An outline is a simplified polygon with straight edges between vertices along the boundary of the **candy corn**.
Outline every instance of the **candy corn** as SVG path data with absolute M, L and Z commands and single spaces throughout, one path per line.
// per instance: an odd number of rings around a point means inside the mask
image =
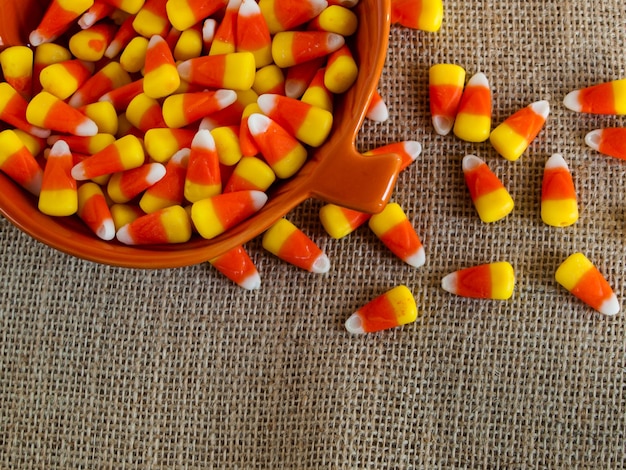
M 19 93 L 26 99 L 30 98 L 32 91 L 33 63 L 34 57 L 33 50 L 25 46 L 13 46 L 5 49 L 0 53 L 0 66 L 4 80 L 8 83 Z
M 50 134 L 50 130 L 39 127 L 28 122 L 26 116 L 26 112 L 28 107 L 28 103 L 11 85 L 6 82 L 0 82 L 0 120 L 5 122 L 32 135 L 42 138 L 47 138 Z
M 52 145 L 59 140 L 65 141 L 68 145 L 72 152 L 91 155 L 100 151 L 115 141 L 115 137 L 109 134 L 97 134 L 93 136 L 76 136 L 62 135 L 64 136 L 56 135 L 50 136 L 47 140 L 48 145 Z
M 305 147 L 301 144 L 288 132 L 278 124 L 267 116 L 260 114 L 252 114 L 248 119 L 248 127 L 264 159 L 270 166 L 278 178 L 287 178 L 294 175 L 302 166 L 307 159 L 308 153 Z
M 275 33 L 294 29 L 319 15 L 328 5 L 327 0 L 304 0 L 292 1 L 270 0 L 259 0 L 259 6 L 271 33 Z
M 541 202 L 541 219 L 548 225 L 558 227 L 564 227 L 574 224 L 578 219 L 579 214 L 578 210 L 577 199 L 572 177 L 567 164 L 560 154 L 553 154 L 546 162 L 544 171 L 542 187 Z
M 109 180 L 107 186 L 107 193 L 112 201 L 116 203 L 124 203 L 128 202 L 153 185 L 164 177 L 166 172 L 165 166 L 160 163 L 155 162 L 145 164 L 139 167 L 120 172 L 114 173 Z
M 617 115 L 622 115 L 626 114 L 626 79 L 620 79 L 572 91 L 566 95 L 563 102 L 566 107 L 573 111 L 596 114 Z
M 188 129 L 157 128 L 148 130 L 145 134 L 144 143 L 147 154 L 154 160 L 162 163 L 166 162 L 180 149 L 186 148 L 190 147 L 192 141 L 196 133 L 194 130 Z
M 360 308 L 355 312 L 346 320 L 345 325 L 347 331 L 353 334 L 361 334 L 381 331 L 393 328 L 414 322 L 417 318 L 417 308 L 415 300 L 411 291 L 405 285 L 400 285 L 375 298 Z
M 270 64 L 257 70 L 252 88 L 258 95 L 267 94 L 275 94 L 284 95 L 285 79 L 283 71 L 279 67 L 274 64 Z
M 69 148 L 64 141 L 58 141 L 51 148 L 45 165 L 39 198 L 38 205 L 39 210 L 45 214 L 53 216 L 68 216 L 76 213 L 78 208 L 77 184 L 75 179 L 71 175 L 71 171 L 73 164 L 73 158 Z
M 142 36 L 152 38 L 156 36 L 164 37 L 170 29 L 170 24 L 167 15 L 166 6 L 167 0 L 146 0 L 144 4 L 136 14 L 132 24 L 135 31 Z
M 314 59 L 326 56 L 340 48 L 344 45 L 345 41 L 344 37 L 340 35 L 323 31 L 285 31 L 277 33 L 273 38 L 272 43 L 272 56 L 275 62 L 279 67 L 284 68 L 296 65 Z
M 52 41 L 64 32 L 88 9 L 93 5 L 94 0 L 52 0 L 38 26 L 29 34 L 29 41 L 32 46 L 37 46 L 43 43 Z
M 302 94 L 301 101 L 311 105 L 328 111 L 332 113 L 334 106 L 334 95 L 325 87 L 324 82 L 325 68 L 321 67 L 310 82 L 304 93 Z M 368 108 L 368 113 L 370 118 L 379 118 L 381 114 L 381 107 L 379 104 L 378 99 L 379 95 L 376 93 L 373 97 Z M 386 106 L 381 98 L 382 107 L 386 109 Z
M 94 25 L 88 29 L 82 30 L 76 33 L 70 38 L 68 46 L 75 58 L 80 60 L 96 62 L 104 57 L 106 49 L 114 37 L 116 29 L 115 25 L 105 22 Z
M 85 180 L 100 176 L 114 173 L 138 167 L 144 164 L 145 158 L 143 147 L 140 140 L 136 137 L 132 135 L 128 135 L 117 140 L 100 151 L 87 158 L 74 166 L 71 171 L 73 177 L 77 180 Z
M 441 28 L 443 17 L 443 4 L 442 0 L 391 0 L 391 24 L 397 23 L 409 28 L 431 32 L 436 32 Z
M 87 117 L 96 123 L 99 133 L 108 134 L 113 136 L 117 134 L 119 125 L 119 121 L 117 113 L 112 103 L 104 101 L 93 103 L 83 106 L 78 109 L 81 112 Z
M 109 208 L 114 222 L 116 233 L 122 226 L 126 225 L 140 217 L 146 215 L 138 206 L 127 204 L 112 204 L 110 208 Z
M 115 236 L 116 231 L 114 221 L 101 188 L 98 184 L 91 182 L 86 182 L 79 187 L 77 192 L 78 202 L 78 206 L 77 213 L 80 219 L 102 240 L 112 240 Z
M 181 32 L 180 37 L 179 37 L 174 48 L 173 53 L 174 58 L 177 62 L 187 60 L 201 56 L 203 52 L 203 40 L 201 31 L 198 27 L 194 27 Z
M 267 195 L 259 191 L 250 190 L 225 193 L 201 200 L 193 203 L 191 210 L 191 215 L 194 225 L 198 232 L 203 238 L 212 239 L 234 226 L 238 224 L 258 211 L 267 202 Z
M 220 194 L 222 191 L 222 187 L 219 160 L 214 139 L 209 130 L 199 130 L 192 141 L 184 189 L 185 198 L 191 203 Z
M 122 243 L 129 245 L 164 244 L 175 243 L 185 243 L 191 238 L 192 232 L 191 223 L 188 215 L 186 211 L 183 207 L 177 205 L 168 207 L 152 213 L 140 217 L 125 225 L 118 230 L 115 237 Z
M 249 156 L 241 158 L 224 187 L 224 192 L 247 190 L 255 190 L 264 191 L 268 189 L 275 180 L 276 176 L 270 166 L 265 163 L 262 159 L 256 157 Z
M 188 148 L 183 148 L 177 152 L 170 158 L 165 167 L 165 175 L 158 181 L 144 192 L 139 202 L 141 209 L 146 213 L 151 213 L 173 205 L 181 205 L 184 200 L 184 188 L 190 151 Z
M 364 155 L 380 155 L 392 153 L 398 155 L 401 159 L 400 171 L 406 169 L 409 165 L 415 161 L 422 151 L 422 146 L 420 142 L 416 141 L 406 140 L 408 141 L 394 142 L 370 150 L 364 153 Z
M 466 72 L 463 68 L 455 64 L 449 64 L 444 63 L 431 66 L 429 70 L 429 90 L 430 108 L 432 123 L 435 130 L 439 135 L 446 135 L 452 130 L 463 92 Z
M 593 263 L 583 253 L 574 253 L 565 260 L 558 268 L 555 274 L 555 278 L 557 282 L 582 301 L 599 312 L 608 315 L 614 315 L 618 313 L 620 309 L 619 301 L 607 281 Z
M 136 15 L 130 15 L 122 23 L 104 53 L 104 56 L 110 59 L 115 58 L 131 41 L 137 34 L 134 29 L 133 24 Z
M 507 262 L 494 262 L 470 267 L 453 272 L 445 276 L 441 282 L 442 288 L 448 292 L 464 297 L 486 299 L 494 299 L 505 300 L 510 298 L 513 293 L 515 281 L 515 277 L 514 270 L 511 264 Z
M 236 28 L 236 50 L 241 52 L 245 51 L 250 52 L 254 55 L 256 68 L 260 68 L 270 64 L 272 60 L 270 32 L 265 19 L 262 15 L 259 6 L 255 0 L 243 0 L 238 12 Z
M 98 100 L 100 102 L 110 102 L 116 110 L 117 112 L 121 112 L 125 111 L 131 101 L 139 94 L 143 92 L 143 78 L 141 78 L 103 94 Z
M 302 101 L 284 96 L 267 94 L 259 97 L 257 102 L 264 114 L 277 123 L 300 141 L 311 146 L 316 147 L 320 146 L 327 138 L 332 127 L 333 119 L 333 115 L 328 111 L 324 109 L 316 107 Z
M 234 52 L 234 53 L 206 56 L 190 59 L 177 65 L 177 69 L 181 79 L 193 84 L 199 85 L 209 88 L 226 88 L 232 90 L 246 90 L 251 88 L 254 82 L 256 70 L 254 55 L 250 52 Z
M 26 146 L 15 131 L 11 130 L 5 130 L 0 133 L 0 170 L 9 176 L 11 179 L 34 195 L 39 195 L 41 188 L 43 172 L 32 153 Z
M 453 128 L 454 134 L 461 139 L 470 142 L 483 142 L 489 138 L 491 126 L 492 100 L 490 86 L 487 78 L 484 74 L 479 72 L 471 77 L 466 86 L 459 104 L 456 117 Z
M 473 155 L 468 155 L 463 158 L 462 166 L 465 179 L 467 185 L 474 205 L 477 211 L 479 216 L 483 222 L 493 222 L 502 219 L 512 211 L 514 206 L 514 201 L 499 179 L 481 159 Z
M 200 119 L 219 110 L 223 109 L 236 101 L 237 96 L 234 90 L 218 90 L 201 92 L 176 94 L 169 96 L 164 100 L 162 112 L 165 124 L 171 128 L 180 128 Z
M 76 92 L 71 97 L 67 103 L 76 108 L 96 101 L 103 95 L 117 88 L 124 86 L 132 81 L 129 74 L 122 67 L 118 62 L 113 61 L 104 66 L 90 78 L 82 84 Z
M 379 92 L 376 89 L 369 104 L 366 113 L 367 118 L 377 122 L 382 122 L 386 121 L 389 117 L 389 113 L 388 108 L 385 102 Z
M 173 27 L 180 31 L 186 30 L 214 13 L 227 4 L 226 0 L 168 0 L 166 7 L 167 15 Z
M 42 69 L 39 78 L 43 90 L 47 91 L 62 100 L 64 100 L 72 95 L 85 81 L 91 77 L 94 70 L 94 64 L 76 59 L 64 61 L 49 65 Z
M 209 53 L 209 55 L 215 55 L 233 53 L 236 49 L 235 41 L 236 41 L 235 33 L 237 22 L 238 13 L 242 0 L 228 0 L 228 2 L 223 16 L 221 22 L 217 25 Z
M 262 239 L 262 245 L 264 249 L 273 254 L 282 260 L 313 273 L 325 273 L 329 271 L 330 267 L 330 262 L 326 254 L 303 232 L 292 223 L 286 219 L 282 218 L 272 225 L 265 233 Z
M 180 85 L 180 78 L 171 52 L 165 40 L 160 36 L 155 35 L 150 39 L 146 53 L 146 61 L 144 71 L 143 89 L 146 94 L 151 97 L 156 99 L 171 95 Z
M 345 44 L 329 55 L 325 69 L 324 78 L 324 84 L 329 91 L 336 94 L 341 94 L 348 90 L 354 83 L 358 75 L 358 66 L 347 44 Z
M 246 289 L 251 290 L 257 289 L 261 286 L 261 281 L 259 273 L 249 255 L 241 245 L 215 258 L 208 260 L 210 264 L 227 277 L 238 285 Z
M 87 29 L 89 28 L 99 21 L 105 19 L 115 12 L 115 7 L 104 2 L 100 0 L 95 0 L 93 5 L 89 9 L 83 13 L 78 21 L 78 25 L 83 29 Z
M 340 239 L 348 235 L 365 223 L 371 218 L 371 214 L 366 213 L 346 208 L 333 204 L 326 204 L 320 209 L 319 214 L 320 220 L 324 228 L 329 235 L 336 239 Z
M 516 112 L 510 116 L 493 130 L 490 135 L 490 142 L 500 155 L 511 161 L 515 161 L 521 156 L 538 134 L 545 123 L 550 110 L 549 101 L 542 100 L 532 103 L 526 107 Z
M 60 45 L 52 43 L 45 43 L 35 48 L 34 55 L 32 89 L 32 95 L 34 95 L 41 91 L 42 87 L 39 79 L 41 71 L 47 66 L 56 63 L 66 61 L 72 59 L 71 52 L 66 48 Z
M 125 116 L 131 124 L 144 133 L 155 128 L 163 128 L 167 127 L 161 106 L 158 100 L 149 96 L 144 93 L 140 93 L 131 100 L 126 110 Z
M 591 148 L 603 154 L 621 159 L 626 160 L 626 128 L 606 128 L 602 129 L 597 129 L 590 132 L 585 136 L 585 143 Z
M 420 239 L 402 208 L 396 203 L 388 203 L 384 209 L 379 213 L 372 215 L 368 222 L 369 226 L 376 235 L 392 252 L 406 263 L 416 268 L 425 265 L 425 252 Z
M 321 30 L 336 33 L 345 37 L 350 36 L 356 32 L 358 25 L 358 18 L 354 12 L 344 6 L 338 5 L 331 5 L 326 8 L 317 16 L 307 23 L 307 28 L 311 30 Z
M 291 66 L 287 69 L 285 79 L 285 95 L 291 98 L 300 98 L 306 90 L 317 73 L 324 66 L 326 59 L 324 56 Z
M 26 110 L 26 118 L 32 125 L 78 136 L 92 136 L 98 134 L 98 128 L 95 122 L 87 117 L 82 113 L 55 96 L 45 91 L 42 91 L 34 97 L 29 103 Z
M 147 52 L 149 44 L 149 40 L 142 36 L 136 36 L 126 45 L 119 58 L 119 62 L 123 69 L 129 73 L 138 73 L 143 69 L 145 65 Z M 141 82 L 143 88 L 143 78 Z

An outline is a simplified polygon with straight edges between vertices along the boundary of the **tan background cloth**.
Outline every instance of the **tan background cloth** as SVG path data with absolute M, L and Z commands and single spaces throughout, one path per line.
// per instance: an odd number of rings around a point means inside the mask
M 621 300 L 625 293 L 626 162 L 602 156 L 583 146 L 584 133 L 598 127 L 625 124 L 622 118 L 579 115 L 564 109 L 561 98 L 572 89 L 626 76 L 626 8 L 622 0 L 591 1 L 487 0 L 470 2 L 447 0 L 443 28 L 435 34 L 392 27 L 389 55 L 380 88 L 392 115 L 385 124 L 366 123 L 357 143 L 362 151 L 392 141 L 418 139 L 425 149 L 415 164 L 401 175 L 393 199 L 401 204 L 419 232 L 427 252 L 427 265 L 416 270 L 397 260 L 365 227 L 340 242 L 327 237 L 317 218 L 320 202 L 309 201 L 287 215 L 327 252 L 333 264 L 327 275 L 313 275 L 286 264 L 263 251 L 257 238 L 246 245 L 261 274 L 264 286 L 257 292 L 244 292 L 207 265 L 157 271 L 118 269 L 75 259 L 47 248 L 0 219 L 1 284 L 0 299 L 0 462 L 2 468 L 560 468 L 622 468 L 626 457 L 626 316 L 601 317 L 554 282 L 554 270 L 571 253 L 582 250 L 606 276 Z M 482 70 L 493 84 L 494 125 L 532 100 L 549 99 L 554 109 L 545 128 L 524 156 L 514 164 L 499 157 L 488 143 L 470 144 L 433 134 L 428 108 L 428 66 L 453 61 L 472 74 Z M 413 290 L 421 315 L 416 323 L 391 331 L 360 337 L 347 334 L 342 323 L 359 306 L 400 283 Z M 457 268 L 497 260 L 509 260 L 518 275 L 514 296 L 507 302 L 457 298 L 440 289 L 440 277 Z M 544 160 L 559 151 L 570 164 L 580 200 L 581 218 L 572 228 L 558 229 L 543 225 L 538 211 Z M 465 153 L 475 153 L 488 162 L 512 193 L 517 207 L 507 219 L 490 225 L 480 223 L 468 196 L 459 164 Z

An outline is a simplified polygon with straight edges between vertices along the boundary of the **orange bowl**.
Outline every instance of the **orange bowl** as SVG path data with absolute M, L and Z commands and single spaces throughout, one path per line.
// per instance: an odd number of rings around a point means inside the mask
M 295 176 L 270 188 L 268 202 L 258 213 L 220 236 L 208 241 L 196 235 L 189 242 L 181 244 L 142 246 L 128 246 L 115 241 L 104 241 L 97 238 L 77 217 L 50 217 L 38 211 L 36 199 L 0 172 L 0 213 L 21 230 L 43 243 L 68 254 L 84 259 L 104 264 L 136 268 L 169 268 L 197 264 L 211 259 L 258 236 L 303 201 L 311 197 L 370 213 L 380 212 L 389 199 L 398 175 L 401 159 L 396 155 L 363 156 L 356 151 L 355 140 L 364 119 L 368 104 L 377 86 L 387 54 L 390 0 L 361 0 L 354 10 L 359 19 L 358 31 L 348 40 L 359 67 L 359 73 L 355 84 L 337 99 L 332 132 L 327 141 L 320 147 L 311 151 L 307 163 Z M 50 0 L 3 0 L 0 4 L 0 37 L 4 45 L 26 44 L 25 39 L 38 22 Z

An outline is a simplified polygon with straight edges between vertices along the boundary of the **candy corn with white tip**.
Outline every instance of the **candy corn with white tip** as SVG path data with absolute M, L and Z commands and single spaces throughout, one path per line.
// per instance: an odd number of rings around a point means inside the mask
M 168 127 L 173 128 L 180 128 L 185 126 L 215 112 L 225 108 L 236 101 L 237 95 L 235 90 L 222 90 L 175 94 L 167 97 L 163 102 L 162 112 L 164 120 Z
M 222 191 L 221 175 L 219 161 L 214 139 L 210 131 L 206 130 L 199 130 L 193 140 L 191 146 L 184 188 L 184 195 L 186 200 L 193 203 L 194 202 L 220 194 Z
M 409 288 L 403 285 L 400 285 L 377 297 L 361 307 L 346 320 L 345 325 L 347 331 L 353 334 L 360 334 L 377 332 L 390 329 L 415 322 L 417 318 L 418 314 L 416 303 L 413 295 Z
M 103 102 L 98 101 L 78 108 L 79 111 L 96 123 L 99 133 L 112 135 L 112 136 L 117 134 L 119 126 L 119 120 L 118 115 L 114 107 L 110 102 L 102 101 Z
M 330 236 L 336 239 L 341 239 L 348 235 L 365 223 L 371 218 L 371 214 L 366 213 L 346 208 L 333 204 L 326 204 L 319 210 L 319 217 L 323 227 Z
M 168 0 L 166 7 L 167 15 L 173 27 L 180 31 L 184 31 L 208 17 L 223 7 L 227 4 L 227 0 Z
M 68 30 L 75 21 L 88 9 L 93 5 L 94 0 L 52 0 L 49 5 L 36 29 L 31 32 L 29 36 L 29 41 L 32 46 L 37 46 L 43 43 L 52 41 Z
M 39 93 L 42 89 L 39 77 L 42 70 L 47 66 L 56 63 L 73 59 L 71 53 L 66 47 L 53 43 L 44 43 L 34 49 L 34 55 L 32 89 L 32 95 Z
M 63 141 L 57 141 L 50 150 L 44 170 L 42 181 L 41 190 L 39 194 L 38 207 L 42 213 L 53 216 L 67 216 L 75 214 L 78 208 L 77 183 L 70 173 L 73 165 L 73 157 L 67 144 Z
M 163 115 L 163 110 L 159 100 L 151 97 L 145 93 L 140 93 L 129 102 L 125 115 L 130 124 L 131 124 L 142 132 L 147 132 L 151 129 L 168 127 Z
M 301 101 L 328 111 L 332 113 L 334 106 L 334 94 L 329 91 L 324 84 L 325 67 L 321 67 L 317 72 L 302 95 Z M 376 95 L 374 95 L 371 100 L 368 109 L 368 117 L 372 119 L 380 117 L 381 110 L 381 106 L 377 99 Z M 382 107 L 386 108 L 384 101 Z
M 618 127 L 612 128 L 596 129 L 586 134 L 585 139 L 585 143 L 591 148 L 605 155 L 621 159 L 626 161 L 626 128 Z
M 0 82 L 0 120 L 5 122 L 16 128 L 38 137 L 43 138 L 47 138 L 50 134 L 50 130 L 34 125 L 27 121 L 26 112 L 29 104 L 11 85 L 6 82 Z
M 366 117 L 376 122 L 382 122 L 386 121 L 389 117 L 389 111 L 387 106 L 384 100 L 380 94 L 376 89 L 369 103 L 366 113 Z
M 570 226 L 578 220 L 579 215 L 576 192 L 571 174 L 567 164 L 561 154 L 553 154 L 547 161 L 545 165 L 543 177 L 541 200 L 541 217 L 544 223 L 551 226 L 560 227 Z
M 34 52 L 31 48 L 24 46 L 11 46 L 0 52 L 0 66 L 4 80 L 10 84 L 19 93 L 26 99 L 30 99 L 32 92 Z
M 255 213 L 264 206 L 268 198 L 266 194 L 260 191 L 248 190 L 220 194 L 210 198 L 203 199 L 192 204 L 191 215 L 194 225 L 198 232 L 203 238 L 211 239 L 217 236 L 243 221 Z
M 425 263 L 425 251 L 420 239 L 414 228 L 399 204 L 395 203 L 388 203 L 382 211 L 371 216 L 368 223 L 370 228 L 389 250 L 406 263 L 416 268 L 423 266 Z
M 43 128 L 79 136 L 95 136 L 98 132 L 98 128 L 95 122 L 73 107 L 55 96 L 45 91 L 42 91 L 31 99 L 26 109 L 26 118 L 30 124 Z
M 84 180 L 93 178 L 139 167 L 145 163 L 145 156 L 142 143 L 138 138 L 132 135 L 127 135 L 117 140 L 100 151 L 90 156 L 74 166 L 71 172 L 72 176 L 77 180 Z
M 151 38 L 155 36 L 165 37 L 171 28 L 167 15 L 166 6 L 167 0 L 146 0 L 144 4 L 135 16 L 133 23 L 133 27 L 137 33 L 145 37 Z
M 42 89 L 64 100 L 71 96 L 85 81 L 91 77 L 94 69 L 93 64 L 77 59 L 70 60 L 52 64 L 42 69 L 39 78 Z
M 598 84 L 572 91 L 565 96 L 563 103 L 569 109 L 577 112 L 608 115 L 626 115 L 626 79 L 619 79 L 608 82 Z
M 471 77 L 466 85 L 460 100 L 453 128 L 454 134 L 459 138 L 468 142 L 482 142 L 488 139 L 491 131 L 492 107 L 492 99 L 490 86 L 487 77 L 481 72 L 475 74 Z
M 502 261 L 474 266 L 458 270 L 447 275 L 441 281 L 442 288 L 448 292 L 464 297 L 486 299 L 490 299 L 505 300 L 510 298 L 513 294 L 515 282 L 515 275 L 513 267 L 510 263 Z
M 378 147 L 365 152 L 363 155 L 380 155 L 392 153 L 397 154 L 401 159 L 400 171 L 405 169 L 416 160 L 422 151 L 422 147 L 421 143 L 417 141 L 407 140 L 408 141 L 394 142 Z
M 248 127 L 264 159 L 270 166 L 278 178 L 288 178 L 296 173 L 304 164 L 308 156 L 306 148 L 294 137 L 287 131 L 274 121 L 268 117 L 262 114 L 252 114 L 248 119 Z
M 468 155 L 463 158 L 462 166 L 465 180 L 472 200 L 478 214 L 482 221 L 487 223 L 496 221 L 501 219 L 508 215 L 514 208 L 514 202 L 510 195 L 500 180 L 491 170 L 483 160 L 473 155 Z
M 209 55 L 216 55 L 232 53 L 236 51 L 236 30 L 238 13 L 242 0 L 228 0 L 224 13 L 220 22 L 218 23 L 209 52 Z
M 168 207 L 152 213 L 140 217 L 120 228 L 116 234 L 116 238 L 122 243 L 130 245 L 166 244 L 175 243 L 185 243 L 191 238 L 192 232 L 191 224 L 188 213 L 183 207 L 177 205 Z
M 515 161 L 524 153 L 530 144 L 540 132 L 545 123 L 550 111 L 550 107 L 549 102 L 545 100 L 535 102 L 516 112 L 507 118 L 492 131 L 490 135 L 490 142 L 499 154 L 509 161 Z
M 258 97 L 257 103 L 264 114 L 277 123 L 300 141 L 311 146 L 316 147 L 320 146 L 326 139 L 331 131 L 333 120 L 333 115 L 329 111 L 309 104 L 299 100 L 274 94 L 266 94 Z
M 327 89 L 333 93 L 340 94 L 348 90 L 355 82 L 359 72 L 357 63 L 348 45 L 344 44 L 343 46 L 334 51 L 329 54 L 324 75 L 324 83 Z
M 583 253 L 574 253 L 565 260 L 558 268 L 555 274 L 555 278 L 557 282 L 582 301 L 599 312 L 608 315 L 616 315 L 620 310 L 620 304 L 615 294 L 607 281 L 594 264 Z
M 85 182 L 78 189 L 78 206 L 77 213 L 79 218 L 101 239 L 106 241 L 111 240 L 115 237 L 116 231 L 114 222 L 104 194 L 100 186 L 93 182 Z
M 255 0 L 243 0 L 238 12 L 236 27 L 236 50 L 241 52 L 246 51 L 251 52 L 254 56 L 257 69 L 270 64 L 272 62 L 271 45 L 271 38 L 268 26 L 266 21 L 262 14 L 259 6 Z
M 447 135 L 452 130 L 465 84 L 465 78 L 466 74 L 465 69 L 460 66 L 455 64 L 442 63 L 431 66 L 429 70 L 429 94 L 431 118 L 433 126 L 437 134 L 442 135 Z
M 131 83 L 131 76 L 122 67 L 117 61 L 111 61 L 103 67 L 82 84 L 74 94 L 69 99 L 68 104 L 73 107 L 77 108 L 96 101 L 105 94 L 115 89 Z
M 83 29 L 87 29 L 89 28 L 99 21 L 104 19 L 108 17 L 115 12 L 115 7 L 100 0 L 95 0 L 94 4 L 86 11 L 83 13 L 77 23 Z
M 300 98 L 306 90 L 317 73 L 324 65 L 326 59 L 324 56 L 319 58 L 310 60 L 290 67 L 286 70 L 285 77 L 285 95 L 291 98 Z
M 301 230 L 292 223 L 286 219 L 282 218 L 272 225 L 264 234 L 262 240 L 262 245 L 264 249 L 286 262 L 310 272 L 320 274 L 328 272 L 330 268 L 330 262 L 326 254 Z
M 249 255 L 242 246 L 238 246 L 217 257 L 209 260 L 209 263 L 228 278 L 240 286 L 248 290 L 254 290 L 259 288 L 261 284 L 261 279 L 259 273 Z
M 99 152 L 107 146 L 115 142 L 115 137 L 109 134 L 97 134 L 93 136 L 81 136 L 59 135 L 52 135 L 47 140 L 48 145 L 52 145 L 59 140 L 64 140 L 68 145 L 73 153 L 87 154 L 90 155 Z
M 170 49 L 164 39 L 160 36 L 155 35 L 151 37 L 147 47 L 144 71 L 143 90 L 149 96 L 156 99 L 165 97 L 176 91 L 180 85 L 180 78 Z
M 333 33 L 321 31 L 284 31 L 278 33 L 273 37 L 272 44 L 272 56 L 275 63 L 282 68 L 290 67 L 307 61 L 326 56 L 339 49 L 345 44 L 345 40 L 343 36 Z
M 14 130 L 5 130 L 0 133 L 0 170 L 22 187 L 35 195 L 39 195 L 41 188 L 43 172 L 36 159 Z
M 231 90 L 247 90 L 251 88 L 254 82 L 256 70 L 256 66 L 254 56 L 251 52 L 233 52 L 233 53 L 205 56 L 190 59 L 182 62 L 177 65 L 177 69 L 181 79 L 192 84 L 203 86 L 209 88 L 223 88 Z
M 422 31 L 435 32 L 440 29 L 443 21 L 443 14 L 444 12 L 442 0 L 391 0 L 391 24 L 399 24 L 406 27 Z
M 144 144 L 147 154 L 154 160 L 163 163 L 167 162 L 180 149 L 189 148 L 197 131 L 190 129 L 180 129 L 158 128 L 149 130 L 145 133 L 144 140 Z
M 259 0 L 259 6 L 264 17 L 272 34 L 282 31 L 293 30 L 319 15 L 328 5 L 327 0 L 289 0 L 285 1 L 277 0 Z
M 181 205 L 184 200 L 184 188 L 190 151 L 188 148 L 183 148 L 172 156 L 167 163 L 165 167 L 165 175 L 157 182 L 145 191 L 138 204 L 145 213 L 151 213 L 173 205 Z
M 125 111 L 132 99 L 143 92 L 143 78 L 134 81 L 103 94 L 98 100 L 100 102 L 110 102 L 118 113 Z
M 266 191 L 276 179 L 276 177 L 271 167 L 260 158 L 252 156 L 245 156 L 237 164 L 224 187 L 224 192 L 247 190 L 253 190 Z
M 133 26 L 133 22 L 135 18 L 135 15 L 130 15 L 122 22 L 113 38 L 105 51 L 104 56 L 110 59 L 113 59 L 120 54 L 123 50 L 137 34 Z
M 139 167 L 124 171 L 115 173 L 112 175 L 107 184 L 107 193 L 111 200 L 116 203 L 125 203 L 130 201 L 164 177 L 166 172 L 165 166 L 160 163 L 154 162 L 147 163 Z

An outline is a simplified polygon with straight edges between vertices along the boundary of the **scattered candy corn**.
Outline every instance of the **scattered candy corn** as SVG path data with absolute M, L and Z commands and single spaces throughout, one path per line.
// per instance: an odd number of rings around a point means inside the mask
M 112 240 L 115 236 L 116 231 L 114 221 L 103 192 L 100 186 L 93 182 L 86 182 L 79 187 L 77 192 L 78 202 L 78 206 L 77 213 L 80 219 L 102 240 Z
M 39 195 L 41 188 L 43 172 L 32 153 L 26 146 L 15 131 L 9 129 L 0 132 L 0 170 L 4 173 L 8 175 L 11 179 L 34 195 Z
M 453 128 L 454 134 L 461 139 L 470 142 L 482 142 L 488 139 L 491 131 L 492 100 L 490 86 L 487 78 L 484 74 L 479 72 L 472 76 L 466 85 L 460 100 Z
M 608 315 L 614 315 L 618 313 L 620 309 L 619 301 L 607 281 L 592 262 L 583 253 L 574 253 L 567 258 L 558 268 L 555 274 L 555 278 L 557 282 L 582 301 L 599 312 Z
M 512 211 L 514 206 L 514 202 L 510 195 L 496 175 L 490 169 L 485 162 L 476 156 L 472 155 L 468 155 L 463 158 L 462 166 L 465 179 L 467 185 L 474 205 L 477 211 L 479 216 L 483 222 L 493 222 L 502 219 Z
M 572 177 L 567 164 L 560 154 L 553 154 L 546 162 L 544 171 L 542 187 L 541 202 L 541 219 L 548 225 L 559 227 L 564 227 L 574 224 L 578 219 L 579 214 L 578 210 L 577 199 Z
M 69 148 L 65 142 L 61 140 L 55 143 L 50 150 L 44 170 L 38 204 L 39 210 L 45 214 L 53 216 L 68 216 L 76 213 L 78 208 L 77 181 L 71 176 L 71 171 L 73 164 L 73 158 Z
M 443 4 L 442 0 L 391 0 L 391 24 L 398 23 L 406 27 L 423 31 L 434 32 L 438 31 L 441 27 L 443 19 Z
M 585 143 L 591 148 L 603 154 L 621 159 L 626 160 L 626 128 L 617 127 L 613 128 L 596 129 L 590 132 L 585 136 Z
M 598 84 L 584 88 L 572 91 L 566 95 L 563 102 L 566 107 L 574 111 L 579 112 L 597 114 L 618 115 L 622 115 L 626 114 L 626 78 Z
M 393 328 L 414 322 L 417 318 L 418 313 L 416 303 L 412 293 L 407 286 L 400 285 L 375 298 L 360 308 L 355 312 L 346 320 L 345 325 L 347 331 L 353 334 L 361 334 L 381 331 Z
M 241 245 L 219 256 L 210 260 L 209 263 L 219 271 L 238 285 L 246 289 L 251 290 L 257 289 L 261 286 L 261 281 L 259 273 L 250 257 L 246 251 Z
M 449 292 L 460 296 L 473 298 L 506 300 L 512 296 L 514 288 L 515 280 L 514 270 L 510 263 L 506 262 L 495 262 L 486 264 L 470 267 L 453 272 L 447 275 L 442 279 L 441 284 L 443 289 Z
M 436 132 L 441 135 L 446 135 L 452 130 L 463 92 L 466 72 L 461 66 L 454 64 L 443 64 L 434 64 L 429 70 L 429 91 L 430 109 L 433 126 Z
M 128 245 L 137 245 L 158 244 L 181 243 L 187 242 L 191 238 L 192 232 L 189 216 L 184 208 L 176 205 L 165 208 L 150 214 L 144 215 L 121 227 L 116 234 L 116 238 L 121 242 Z

